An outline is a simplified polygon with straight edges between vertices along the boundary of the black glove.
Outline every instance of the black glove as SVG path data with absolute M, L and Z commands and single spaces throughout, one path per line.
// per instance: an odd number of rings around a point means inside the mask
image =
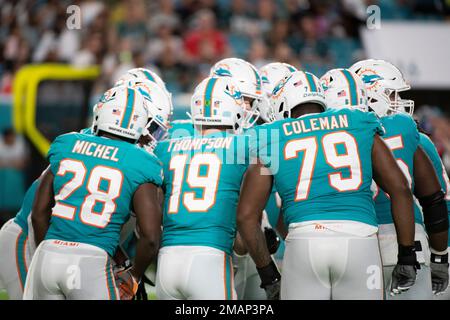
M 408 290 L 414 285 L 416 279 L 417 269 L 420 269 L 420 266 L 417 261 L 415 249 L 415 246 L 405 246 L 399 245 L 398 252 L 398 261 L 392 273 L 391 287 L 390 288 L 391 295 L 395 295 Z
M 267 296 L 267 300 L 279 300 L 280 292 L 281 276 L 276 265 L 273 260 L 266 266 L 261 268 L 257 268 L 257 270 L 262 282 L 260 286 L 262 288 L 265 290 Z
M 449 282 L 449 272 L 448 253 L 441 255 L 431 253 L 431 263 L 430 263 L 432 282 L 432 290 L 435 295 L 439 295 L 445 292 L 448 286 Z
M 268 250 L 270 254 L 275 254 L 277 251 L 280 245 L 281 241 L 276 232 L 273 228 L 265 227 L 264 229 L 264 233 Z

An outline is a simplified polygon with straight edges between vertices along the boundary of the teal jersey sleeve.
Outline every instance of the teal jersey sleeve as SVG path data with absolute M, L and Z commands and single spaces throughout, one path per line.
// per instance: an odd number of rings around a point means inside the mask
M 78 133 L 72 133 L 57 137 L 51 146 L 48 156 L 54 177 L 53 187 L 55 196 L 55 205 L 53 209 L 47 239 L 58 239 L 66 241 L 87 243 L 101 248 L 113 255 L 117 247 L 122 226 L 129 218 L 134 193 L 139 186 L 145 183 L 152 183 L 158 186 L 162 185 L 162 168 L 157 158 L 135 145 L 122 141 Z
M 38 187 L 39 187 L 40 181 L 39 179 L 36 179 L 28 189 L 25 194 L 22 205 L 14 220 L 17 224 L 21 227 L 25 234 L 28 234 L 28 218 L 32 210 L 32 208 L 36 192 Z
M 248 148 L 248 137 L 222 133 L 209 135 L 169 140 L 160 143 L 154 151 L 163 164 L 164 177 L 163 188 L 165 195 L 164 205 L 162 246 L 188 245 L 195 246 L 209 246 L 231 254 L 233 244 L 236 231 L 236 211 L 242 179 L 249 163 Z
M 91 127 L 87 127 L 89 128 L 85 128 L 81 130 L 80 129 L 80 133 L 91 135 L 93 135 L 93 132 Z
M 386 143 L 391 150 L 400 168 L 405 175 L 410 184 L 412 189 L 414 188 L 413 170 L 414 166 L 414 155 L 419 144 L 419 134 L 417 126 L 412 117 L 404 114 L 396 114 L 384 117 L 381 120 L 386 132 L 383 138 Z M 377 186 L 374 197 L 376 211 L 379 224 L 388 224 L 393 223 L 391 211 L 391 204 L 389 196 Z M 415 222 L 421 224 L 423 223 L 422 215 L 418 206 L 414 203 Z
M 445 194 L 445 200 L 446 200 L 449 217 L 450 217 L 450 181 L 444 166 L 437 150 L 430 138 L 424 134 L 420 132 L 420 145 L 426 153 L 432 162 L 441 185 L 442 190 Z M 450 240 L 449 238 L 448 246 L 450 247 Z
M 376 226 L 376 218 L 370 188 L 372 180 L 372 169 L 371 154 L 374 136 L 384 131 L 380 121 L 372 114 L 354 110 L 345 109 L 341 110 L 330 110 L 317 114 L 310 114 L 294 119 L 286 119 L 261 127 L 258 136 L 258 156 L 273 174 L 275 187 L 282 200 L 282 209 L 286 225 L 307 221 L 336 220 L 353 220 Z
M 176 120 L 171 122 L 171 125 L 168 132 L 168 138 L 171 139 L 175 139 L 179 138 L 192 136 L 195 135 L 195 132 L 193 124 L 191 120 Z

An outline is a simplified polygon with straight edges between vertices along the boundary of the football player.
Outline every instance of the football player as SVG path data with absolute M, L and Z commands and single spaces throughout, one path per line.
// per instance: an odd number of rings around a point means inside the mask
M 266 97 L 262 85 L 262 80 L 257 69 L 250 63 L 242 59 L 236 58 L 226 58 L 216 63 L 210 70 L 210 77 L 231 77 L 240 87 L 245 103 L 245 112 L 243 124 L 243 128 L 246 129 L 253 127 L 261 117 L 264 122 L 269 122 L 273 120 L 269 102 Z
M 0 262 L 0 279 L 1 287 L 6 289 L 9 299 L 14 300 L 22 299 L 24 287 L 29 266 L 36 247 L 35 247 L 31 223 L 29 216 L 37 188 L 40 182 L 40 178 L 37 178 L 29 188 L 25 194 L 21 208 L 15 218 L 11 219 L 4 225 L 0 231 L 0 255 L 2 258 Z
M 420 138 L 419 143 L 428 156 L 432 162 L 435 170 L 438 176 L 441 186 L 445 193 L 445 198 L 449 215 L 450 215 L 450 181 L 444 166 L 437 150 L 430 138 L 424 133 L 420 131 Z M 435 287 L 432 289 L 434 294 L 433 299 L 438 300 L 450 300 L 450 290 L 445 289 L 445 281 L 440 281 L 440 279 L 445 279 L 447 276 L 445 270 L 440 270 L 440 266 L 436 266 L 433 268 L 431 268 L 431 272 L 434 273 L 441 274 L 441 276 L 434 276 L 435 282 Z M 450 240 L 448 246 L 450 248 Z
M 363 81 L 367 90 L 369 108 L 379 116 L 386 131 L 383 138 L 393 153 L 409 184 L 422 208 L 423 216 L 416 203 L 415 208 L 416 249 L 420 266 L 415 287 L 410 291 L 398 296 L 386 295 L 386 299 L 432 299 L 432 291 L 439 293 L 447 288 L 448 282 L 448 256 L 447 252 L 448 232 L 448 215 L 443 193 L 437 176 L 431 161 L 419 144 L 420 137 L 416 124 L 411 116 L 403 114 L 406 112 L 412 113 L 414 105 L 413 100 L 405 100 L 400 97 L 400 92 L 408 90 L 409 86 L 400 70 L 390 63 L 383 60 L 368 59 L 354 64 L 350 69 L 356 73 Z M 395 241 L 396 232 L 390 209 L 390 199 L 386 193 L 375 186 L 375 205 L 379 226 L 379 235 L 380 247 L 382 255 L 385 283 L 387 288 L 391 280 L 390 276 L 395 264 L 397 253 L 397 247 Z M 430 250 L 431 252 L 431 266 L 430 263 Z
M 255 263 L 251 258 L 242 242 L 241 238 L 238 233 L 236 240 L 234 252 L 234 258 L 236 266 L 236 272 L 235 283 L 238 299 L 243 300 L 262 300 L 266 298 L 266 294 L 260 286 L 260 280 Z M 267 204 L 263 213 L 261 223 L 270 253 L 276 254 L 281 242 L 280 238 L 274 230 L 273 227 L 277 228 L 279 218 L 280 208 L 277 202 L 277 196 L 275 188 L 273 188 Z M 267 97 L 270 98 L 271 93 L 276 83 L 288 76 L 297 69 L 289 64 L 283 63 L 275 62 L 263 66 L 259 71 L 263 85 L 263 90 Z M 256 126 L 274 121 L 274 113 L 269 103 L 268 108 L 260 108 L 261 115 L 256 122 Z M 256 135 L 257 130 L 250 129 L 246 132 L 250 135 Z
M 48 155 L 50 166 L 41 178 L 31 215 L 37 248 L 31 264 L 25 287 L 24 299 L 131 299 L 135 293 L 142 274 L 156 254 L 159 244 L 161 217 L 156 188 L 162 183 L 162 171 L 157 158 L 136 145 L 147 123 L 148 113 L 144 98 L 137 90 L 123 86 L 108 91 L 94 112 L 94 136 L 77 133 L 67 134 L 57 137 L 52 144 Z M 128 220 L 131 207 L 136 214 L 140 235 L 133 267 L 114 275 L 111 260 L 116 251 L 122 226 Z
M 383 299 L 381 260 L 376 232 L 378 226 L 370 189 L 373 177 L 390 195 L 398 234 L 399 252 L 398 263 L 394 271 L 395 285 L 392 290 L 404 290 L 413 285 L 415 280 L 414 222 L 412 196 L 406 179 L 397 165 L 389 150 L 380 137 L 383 133 L 383 128 L 375 115 L 357 110 L 327 110 L 324 94 L 318 79 L 312 73 L 297 71 L 279 83 L 273 91 L 271 98 L 273 106 L 280 120 L 261 127 L 269 133 L 267 142 L 261 141 L 257 145 L 260 164 L 250 166 L 244 179 L 238 210 L 238 229 L 258 268 L 263 287 L 274 296 L 280 290 L 280 276 L 265 247 L 262 234 L 258 226 L 258 216 L 265 204 L 274 183 L 282 201 L 282 208 L 285 224 L 289 227 L 283 264 L 281 283 L 281 299 Z
M 0 232 L 0 249 L 4 258 L 0 264 L 0 282 L 4 283 L 10 299 L 22 299 L 25 281 L 29 264 L 36 248 L 30 220 L 31 209 L 40 179 L 36 179 L 26 192 L 22 206 L 16 217 L 7 223 Z M 149 115 L 147 127 L 140 139 L 139 144 L 151 151 L 159 140 L 164 138 L 173 110 L 171 95 L 167 91 L 164 82 L 151 70 L 140 68 L 129 70 L 116 84 L 116 86 L 125 85 L 139 90 L 146 100 Z M 130 243 L 135 244 L 135 239 L 131 239 L 135 225 L 135 219 L 133 213 L 129 220 L 122 230 L 120 243 L 127 258 L 134 258 L 135 246 L 129 246 Z M 92 127 L 82 129 L 80 133 L 93 134 Z M 119 250 L 114 259 L 118 261 Z M 98 105 L 97 103 L 94 107 L 94 112 Z
M 163 189 L 165 194 L 162 243 L 158 258 L 156 289 L 158 299 L 200 299 L 227 300 L 236 299 L 231 255 L 236 231 L 236 209 L 242 178 L 249 163 L 248 140 L 245 135 L 235 134 L 241 132 L 244 114 L 244 103 L 238 84 L 230 77 L 211 77 L 202 81 L 196 88 L 191 100 L 191 117 L 197 133 L 193 136 L 168 140 L 158 144 L 155 153 L 163 163 L 164 175 Z

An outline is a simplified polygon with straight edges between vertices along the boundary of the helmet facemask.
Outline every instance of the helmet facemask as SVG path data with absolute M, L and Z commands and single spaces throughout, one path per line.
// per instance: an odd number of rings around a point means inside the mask
M 408 89 L 402 90 L 395 90 L 385 89 L 389 91 L 387 93 L 390 99 L 390 103 L 389 108 L 392 112 L 397 113 L 406 113 L 412 116 L 414 111 L 414 101 L 409 99 L 402 99 L 399 92 L 407 90 Z

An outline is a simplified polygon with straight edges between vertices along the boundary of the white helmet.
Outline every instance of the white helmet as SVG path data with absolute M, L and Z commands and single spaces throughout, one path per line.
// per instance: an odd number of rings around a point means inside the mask
M 266 98 L 262 90 L 262 80 L 257 70 L 253 65 L 246 61 L 238 58 L 226 58 L 216 63 L 210 70 L 210 77 L 232 77 L 240 89 L 243 96 L 254 99 L 250 110 L 245 110 L 244 128 L 250 128 L 255 124 L 261 114 L 260 109 L 266 110 L 265 108 L 270 107 L 268 101 L 264 101 Z
M 143 96 L 146 101 L 149 119 L 145 130 L 143 134 L 144 136 L 149 135 L 153 144 L 165 138 L 169 128 L 169 124 L 173 111 L 173 107 L 171 98 L 157 83 L 144 79 L 135 78 L 131 80 L 124 82 L 125 86 L 138 90 Z
M 275 86 L 278 82 L 284 78 L 289 76 L 293 72 L 298 71 L 298 69 L 291 65 L 286 63 L 278 62 L 274 62 L 265 65 L 258 70 L 261 76 L 264 90 L 269 98 Z
M 275 87 L 270 98 L 272 106 L 278 119 L 282 119 L 291 117 L 291 110 L 300 104 L 308 103 L 316 103 L 322 106 L 323 110 L 327 110 L 323 89 L 318 78 L 314 75 L 312 73 L 300 71 L 296 71 L 286 78 L 282 79 Z
M 401 99 L 399 93 L 410 89 L 410 85 L 406 81 L 400 70 L 389 62 L 383 60 L 367 59 L 354 64 L 349 69 L 358 75 L 365 84 L 368 97 L 368 106 L 381 117 L 390 113 L 405 112 L 412 115 L 414 110 L 414 100 L 409 100 Z
M 191 115 L 194 126 L 199 130 L 202 125 L 231 127 L 234 133 L 239 133 L 241 128 L 244 116 L 244 100 L 237 84 L 232 78 L 228 78 L 208 77 L 201 82 L 195 89 L 194 93 L 191 100 Z
M 99 131 L 107 132 L 118 136 L 136 141 L 140 138 L 146 126 L 148 118 L 148 113 L 146 104 L 144 98 L 140 92 L 134 89 L 124 86 L 119 86 L 108 90 L 103 94 L 94 111 L 94 115 L 93 130 L 95 135 L 98 135 Z
M 134 68 L 129 70 L 119 78 L 115 84 L 115 86 L 119 85 L 123 85 L 126 82 L 130 80 L 139 79 L 146 79 L 157 84 L 159 86 L 166 91 L 167 95 L 171 96 L 170 92 L 167 89 L 164 81 L 154 72 L 148 69 L 144 68 Z
M 329 71 L 320 78 L 321 84 L 324 90 L 326 102 L 328 108 L 337 109 L 347 108 L 354 109 L 359 109 L 366 112 L 368 111 L 367 99 L 367 95 L 364 83 L 362 81 L 359 76 L 347 69 L 338 68 L 340 69 L 333 69 Z

